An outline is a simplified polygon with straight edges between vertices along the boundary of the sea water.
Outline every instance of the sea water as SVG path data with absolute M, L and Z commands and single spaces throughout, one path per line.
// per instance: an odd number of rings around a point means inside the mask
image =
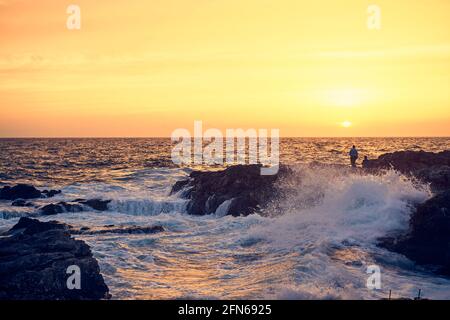
M 185 213 L 186 201 L 177 195 L 170 195 L 171 186 L 177 181 L 186 178 L 193 168 L 174 166 L 170 159 L 171 143 L 168 139 L 0 139 L 0 185 L 30 183 L 40 188 L 62 189 L 62 193 L 53 198 L 34 201 L 38 205 L 82 198 L 112 199 L 108 211 L 71 213 L 39 218 L 44 221 L 57 220 L 78 227 L 111 226 L 143 226 L 162 225 L 166 231 L 155 234 L 105 234 L 76 236 L 90 244 L 114 299 L 174 299 L 178 298 L 225 299 L 373 299 L 386 298 L 392 289 L 392 297 L 414 297 L 421 288 L 423 297 L 450 299 L 450 281 L 418 267 L 405 257 L 376 246 L 380 237 L 398 234 L 406 231 L 413 206 L 432 196 L 428 187 L 392 171 L 377 175 L 368 175 L 330 166 L 308 166 L 312 161 L 327 164 L 348 164 L 347 151 L 355 143 L 361 154 L 374 158 L 383 153 L 404 150 L 442 151 L 450 148 L 450 138 L 301 138 L 281 139 L 281 162 L 290 165 L 295 174 L 278 184 L 284 196 L 261 213 L 243 217 L 224 216 L 220 211 L 208 216 L 190 216 Z M 6 230 L 14 225 L 21 216 L 34 216 L 36 209 L 11 207 L 9 202 L 0 202 L 0 230 Z M 381 271 L 381 290 L 369 290 L 366 285 L 369 275 L 366 270 L 373 265 L 379 266 Z M 218 168 L 200 167 L 204 170 L 214 170 Z

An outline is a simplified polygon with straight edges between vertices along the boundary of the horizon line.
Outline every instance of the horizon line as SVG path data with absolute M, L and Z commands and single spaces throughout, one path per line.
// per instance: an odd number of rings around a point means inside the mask
M 171 136 L 21 136 L 16 137 L 12 136 L 6 136 L 4 137 L 0 137 L 0 139 L 171 139 Z M 361 138 L 450 138 L 450 134 L 446 136 L 281 136 L 280 139 L 305 138 Z M 190 138 L 195 138 L 194 136 Z

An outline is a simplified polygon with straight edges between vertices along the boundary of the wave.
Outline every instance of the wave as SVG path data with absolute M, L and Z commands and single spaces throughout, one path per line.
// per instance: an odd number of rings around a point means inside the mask
M 123 199 L 121 200 L 114 200 L 109 203 L 108 206 L 109 211 L 133 215 L 156 215 L 164 213 L 182 213 L 186 211 L 187 201 L 180 199 L 164 199 L 160 200 L 148 199 Z
M 269 222 L 256 225 L 249 229 L 245 237 L 249 241 L 257 238 L 259 245 L 263 244 L 268 252 L 289 252 L 297 255 L 293 270 L 293 282 L 291 287 L 283 286 L 276 291 L 275 298 L 292 299 L 381 298 L 384 291 L 372 292 L 365 288 L 367 276 L 366 267 L 372 264 L 387 264 L 394 268 L 412 268 L 407 259 L 376 246 L 378 239 L 389 234 L 404 232 L 408 229 L 411 210 L 413 206 L 426 200 L 431 195 L 428 186 L 419 184 L 394 171 L 388 171 L 375 176 L 333 168 L 316 168 L 312 169 L 303 167 L 288 181 L 284 181 L 281 187 L 286 189 L 286 197 L 263 213 L 270 217 Z M 383 273 L 385 289 L 391 284 L 399 281 L 397 271 L 391 271 Z M 413 285 L 408 284 L 403 291 L 408 294 Z M 420 279 L 418 286 L 424 287 Z
M 320 168 L 308 169 L 302 168 L 288 181 L 284 181 L 281 187 L 285 189 L 285 198 L 264 212 L 263 214 L 278 218 L 273 220 L 268 230 L 260 231 L 275 242 L 281 242 L 286 245 L 295 245 L 297 241 L 303 241 L 305 236 L 314 236 L 317 240 L 326 239 L 338 241 L 352 239 L 371 243 L 381 236 L 391 233 L 399 232 L 407 230 L 412 206 L 425 201 L 430 197 L 431 193 L 427 185 L 422 185 L 410 179 L 395 171 L 388 171 L 375 175 L 349 172 L 345 170 L 334 168 Z

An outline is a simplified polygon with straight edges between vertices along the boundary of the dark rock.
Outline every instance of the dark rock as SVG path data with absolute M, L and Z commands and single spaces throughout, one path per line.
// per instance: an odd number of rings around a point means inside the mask
M 104 211 L 108 210 L 108 204 L 112 201 L 110 200 L 92 199 L 90 200 L 85 200 L 79 201 L 79 203 L 87 206 L 95 210 L 100 211 Z
M 41 192 L 34 187 L 30 185 L 24 184 L 19 184 L 13 187 L 7 186 L 3 187 L 0 191 L 0 200 L 7 200 L 28 199 L 33 199 L 40 198 L 41 196 Z
M 34 206 L 33 203 L 25 201 L 25 200 L 22 199 L 18 199 L 14 201 L 11 204 L 11 206 L 20 207 L 30 207 Z
M 42 193 L 44 195 L 48 198 L 53 197 L 56 195 L 61 193 L 63 191 L 59 190 L 43 190 Z
M 173 194 L 179 192 L 179 191 L 184 189 L 189 183 L 189 180 L 180 180 L 182 181 L 177 181 L 173 186 L 171 192 Z
M 75 203 L 59 202 L 60 203 L 45 205 L 44 207 L 40 208 L 40 213 L 43 215 L 54 215 L 62 213 L 69 213 L 82 212 L 83 210 L 83 206 L 79 204 Z
M 3 187 L 0 191 L 0 200 L 10 200 L 25 199 L 23 200 L 30 199 L 35 199 L 45 197 L 49 198 L 62 192 L 59 190 L 45 190 L 41 192 L 32 185 L 24 184 L 19 184 L 13 187 L 7 186 Z
M 54 204 L 49 204 L 44 206 L 40 208 L 40 213 L 43 215 L 54 215 L 62 213 L 73 213 L 85 211 L 86 206 L 95 210 L 100 211 L 106 211 L 111 200 L 92 199 L 90 200 L 78 199 L 71 202 L 61 202 Z
M 124 227 L 106 226 L 102 228 L 89 228 L 83 227 L 78 230 L 72 230 L 71 233 L 74 234 L 92 235 L 99 234 L 106 234 L 110 233 L 119 234 L 149 234 L 158 233 L 166 230 L 161 226 L 154 226 L 144 227 L 138 226 Z
M 261 165 L 236 165 L 221 171 L 209 171 L 207 172 L 195 171 L 191 173 L 188 180 L 177 182 L 172 189 L 172 194 L 181 190 L 186 190 L 181 196 L 190 200 L 187 207 L 187 213 L 195 215 L 202 215 L 214 213 L 221 204 L 230 199 L 229 207 L 225 214 L 240 215 L 247 215 L 252 213 L 268 204 L 277 195 L 275 183 L 280 177 L 285 175 L 290 172 L 288 168 L 284 166 L 280 166 L 279 172 L 275 175 L 261 175 Z
M 414 176 L 425 182 L 430 183 L 433 190 L 440 191 L 450 188 L 450 151 L 445 151 L 438 153 L 419 151 L 398 151 L 400 152 L 389 153 L 381 155 L 378 159 L 368 160 L 366 166 L 367 170 L 373 170 L 388 169 L 392 168 L 404 174 Z
M 410 230 L 408 234 L 395 238 L 389 238 L 381 239 L 380 246 L 387 248 L 393 251 L 401 253 L 417 263 L 421 265 L 429 265 L 436 266 L 436 271 L 446 275 L 450 275 L 450 189 L 435 196 L 417 207 L 410 220 Z
M 18 223 L 9 230 L 6 234 L 13 234 L 19 231 L 25 234 L 35 234 L 44 232 L 50 230 L 60 229 L 62 230 L 67 228 L 67 226 L 63 224 L 58 223 L 54 221 L 52 221 L 45 223 L 37 223 L 38 220 L 27 218 L 21 218 Z
M 82 241 L 73 239 L 68 232 L 69 226 L 55 222 L 41 222 L 37 220 L 26 218 L 21 218 L 18 224 L 13 227 L 6 235 L 0 238 L 0 300 L 95 300 L 109 298 L 108 289 L 100 272 L 98 264 L 94 258 L 88 245 Z M 66 274 L 68 266 L 77 265 L 81 272 L 81 289 L 68 290 L 66 282 L 70 274 Z

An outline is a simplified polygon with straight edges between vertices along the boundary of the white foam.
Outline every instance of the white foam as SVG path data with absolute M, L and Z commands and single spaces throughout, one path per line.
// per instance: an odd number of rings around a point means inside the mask
M 186 212 L 187 201 L 182 199 L 174 199 L 161 199 L 157 200 L 153 199 L 126 199 L 114 200 L 108 204 L 108 210 L 133 215 L 157 215 L 163 213 Z
M 223 217 L 227 215 L 229 211 L 229 209 L 234 199 L 229 199 L 220 204 L 217 208 L 214 214 L 218 217 Z

